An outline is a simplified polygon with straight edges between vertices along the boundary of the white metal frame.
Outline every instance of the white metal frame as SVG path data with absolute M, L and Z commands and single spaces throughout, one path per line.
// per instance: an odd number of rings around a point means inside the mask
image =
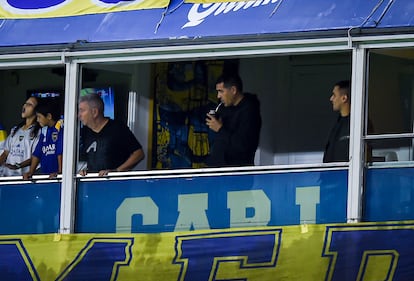
M 352 99 L 352 104 L 350 118 L 350 143 L 349 147 L 350 151 L 349 155 L 350 157 L 348 176 L 348 192 L 347 215 L 347 222 L 360 222 L 362 215 L 362 203 L 363 179 L 364 156 L 363 141 L 364 108 L 365 90 L 365 77 L 366 73 L 365 69 L 366 63 L 366 49 L 354 48 L 352 59 L 352 83 L 351 87 Z
M 66 68 L 67 74 L 65 84 L 65 116 L 74 116 L 74 118 L 66 118 L 64 125 L 64 136 L 65 144 L 63 150 L 64 159 L 63 163 L 62 172 L 61 197 L 61 203 L 60 224 L 59 233 L 74 233 L 74 227 L 75 205 L 76 186 L 76 182 L 73 175 L 77 174 L 76 173 L 75 165 L 76 161 L 77 143 L 76 139 L 77 133 L 76 134 L 77 122 L 77 106 L 76 99 L 78 90 L 79 80 L 78 64 L 70 61 L 66 63 Z
M 414 35 L 387 35 L 389 36 L 366 37 L 356 38 L 353 42 L 357 44 L 353 51 L 352 68 L 352 92 L 353 96 L 352 105 L 350 127 L 350 158 L 348 180 L 348 192 L 347 219 L 349 223 L 362 221 L 362 214 L 364 186 L 365 162 L 366 162 L 364 149 L 366 140 L 386 139 L 407 138 L 414 138 L 414 133 L 367 135 L 364 131 L 364 126 L 367 107 L 365 103 L 367 98 L 366 88 L 368 62 L 368 49 L 414 48 Z M 387 163 L 375 165 L 376 168 L 389 167 L 408 167 L 414 164 L 408 162 L 406 163 L 395 163 L 391 164 Z

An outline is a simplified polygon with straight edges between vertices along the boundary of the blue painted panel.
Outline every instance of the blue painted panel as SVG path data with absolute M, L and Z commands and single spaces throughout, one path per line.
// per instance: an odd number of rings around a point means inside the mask
M 241 7 L 233 7 L 228 3 L 219 3 L 207 5 L 195 4 L 180 4 L 182 0 L 172 0 L 167 12 L 163 18 L 164 9 L 154 9 L 79 16 L 71 16 L 59 18 L 39 19 L 0 20 L 0 46 L 40 45 L 45 44 L 72 43 L 79 41 L 96 42 L 105 42 L 139 40 L 193 38 L 218 37 L 222 36 L 272 34 L 291 32 L 346 29 L 353 27 L 373 28 L 378 27 L 402 27 L 413 26 L 414 4 L 410 1 L 396 1 L 389 7 L 388 1 L 384 1 L 375 9 L 379 0 L 366 0 L 362 1 L 346 0 L 312 0 L 266 1 L 255 1 L 263 3 L 256 6 L 250 2 Z
M 209 227 L 214 229 L 231 227 L 231 220 L 234 226 L 254 226 L 250 223 L 239 222 L 236 216 L 231 217 L 236 213 L 243 217 L 250 218 L 257 216 L 268 218 L 255 225 L 291 225 L 303 223 L 307 219 L 313 217 L 316 223 L 346 222 L 347 182 L 347 170 L 335 171 L 249 175 L 201 177 L 188 178 L 124 180 L 114 181 L 80 182 L 78 188 L 77 201 L 76 232 L 109 233 L 115 232 L 118 219 L 118 230 L 129 232 L 155 232 L 174 231 L 180 214 L 178 210 L 183 210 L 183 206 L 179 202 L 179 198 L 185 195 L 197 200 L 195 196 L 200 196 L 206 199 L 206 209 L 196 203 L 183 211 L 188 215 L 197 214 L 196 220 L 202 220 L 204 213 L 207 218 Z M 145 200 L 128 207 L 135 209 L 145 210 L 145 214 L 136 212 L 129 216 L 117 217 L 117 213 L 126 198 Z M 238 211 L 230 206 L 230 197 L 235 198 L 236 205 L 243 209 Z M 130 229 L 121 223 L 121 218 L 132 223 Z M 301 205 L 295 202 L 301 197 L 306 202 Z M 260 211 L 265 204 L 269 204 L 269 209 Z M 310 208 L 307 212 L 305 204 L 309 204 Z
M 28 234 L 51 233 L 57 233 L 59 226 L 60 200 L 60 183 L 39 183 L 37 184 L 26 184 L 6 185 L 0 186 L 0 234 Z
M 377 168 L 375 169 L 369 169 L 367 172 L 364 207 L 364 213 L 363 217 L 364 221 L 378 221 L 401 220 L 414 219 L 414 168 Z
M 383 27 L 410 27 L 414 26 L 414 1 L 396 0 L 398 1 L 393 1 L 392 5 L 390 5 L 388 10 L 379 22 L 378 27 L 382 28 Z

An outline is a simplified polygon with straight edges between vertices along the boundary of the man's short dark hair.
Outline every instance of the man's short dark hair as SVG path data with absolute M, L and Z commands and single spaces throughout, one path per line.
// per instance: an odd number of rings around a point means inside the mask
M 79 99 L 79 103 L 83 102 L 87 102 L 90 108 L 97 108 L 99 113 L 104 113 L 104 103 L 102 99 L 99 94 L 93 93 L 91 93 L 80 97 Z
M 239 75 L 237 74 L 223 74 L 217 78 L 216 83 L 217 84 L 223 83 L 225 88 L 229 88 L 233 86 L 237 87 L 236 88 L 239 92 L 243 92 L 243 84 L 241 79 Z
M 339 88 L 341 95 L 346 95 L 348 98 L 349 103 L 351 100 L 350 82 L 350 80 L 341 80 L 343 81 L 339 81 L 333 86 L 337 86 Z

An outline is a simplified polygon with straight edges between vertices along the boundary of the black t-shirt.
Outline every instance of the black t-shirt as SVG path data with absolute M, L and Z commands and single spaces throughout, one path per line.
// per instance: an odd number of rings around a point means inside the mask
M 126 125 L 117 122 L 111 119 L 109 119 L 107 124 L 103 127 L 101 131 L 97 133 L 85 126 L 82 128 L 81 135 L 81 159 L 87 161 L 88 171 L 91 172 L 99 172 L 100 170 L 115 169 L 127 160 L 133 152 L 142 147 L 134 135 Z
M 350 128 L 350 119 L 349 115 L 345 117 L 339 116 L 335 124 L 330 133 L 328 141 L 326 145 L 323 160 L 324 163 L 331 162 L 349 162 L 349 150 Z

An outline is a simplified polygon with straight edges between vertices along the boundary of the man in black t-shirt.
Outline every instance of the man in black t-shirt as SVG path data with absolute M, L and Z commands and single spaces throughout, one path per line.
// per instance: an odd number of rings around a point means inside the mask
M 104 116 L 104 102 L 98 94 L 88 94 L 80 98 L 78 115 L 80 120 L 84 126 L 81 133 L 81 156 L 87 163 L 87 170 L 83 169 L 79 174 L 84 175 L 88 172 L 98 172 L 100 177 L 106 175 L 110 172 L 128 171 L 138 164 L 144 157 L 144 153 L 141 145 L 133 134 L 126 125 L 117 122 Z
M 327 144 L 326 143 L 323 159 L 323 163 L 332 162 L 349 162 L 349 150 L 350 128 L 350 110 L 351 104 L 350 81 L 346 80 L 337 82 L 334 86 L 330 100 L 332 104 L 333 110 L 339 113 L 337 120 L 330 132 Z

